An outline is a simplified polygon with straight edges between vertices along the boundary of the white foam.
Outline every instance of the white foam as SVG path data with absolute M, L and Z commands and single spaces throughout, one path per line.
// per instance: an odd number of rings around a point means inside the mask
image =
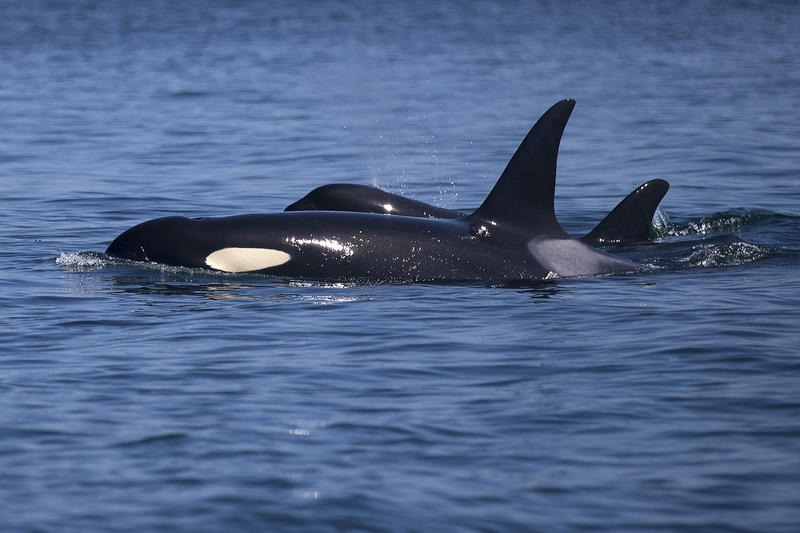
M 78 271 L 88 271 L 101 269 L 105 267 L 108 263 L 101 254 L 90 252 L 61 252 L 59 256 L 55 259 L 55 263 L 60 266 L 69 270 Z

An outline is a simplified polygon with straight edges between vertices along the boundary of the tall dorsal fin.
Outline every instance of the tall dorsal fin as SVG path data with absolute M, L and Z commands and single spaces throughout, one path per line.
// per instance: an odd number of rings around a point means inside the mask
M 557 156 L 562 134 L 576 102 L 571 99 L 566 99 L 557 103 L 542 115 L 522 142 L 484 202 L 471 216 L 503 225 L 512 226 L 525 230 L 533 230 L 554 235 L 567 235 L 556 219 L 554 208 L 554 200 Z
M 585 243 L 597 246 L 616 244 L 624 244 L 648 240 L 653 217 L 660 202 L 669 189 L 669 184 L 664 180 L 656 179 L 644 183 L 625 198 L 601 221 L 595 229 L 581 239 Z

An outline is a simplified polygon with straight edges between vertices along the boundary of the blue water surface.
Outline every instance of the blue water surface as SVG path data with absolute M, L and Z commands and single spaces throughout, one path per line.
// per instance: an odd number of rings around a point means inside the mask
M 800 42 L 798 2 L 511 2 L 258 2 L 0 1 L 0 262 L 0 519 L 3 531 L 797 531 L 800 526 Z M 544 110 L 565 96 L 578 100 L 560 151 L 556 209 L 561 223 L 575 235 L 590 230 L 622 197 L 648 178 L 666 178 L 672 185 L 654 225 L 654 243 L 614 251 L 653 268 L 635 275 L 569 280 L 525 287 L 324 283 L 111 262 L 101 252 L 119 232 L 141 221 L 166 215 L 209 216 L 279 211 L 316 186 L 337 181 L 374 185 L 440 206 L 468 210 L 482 201 L 525 133 Z

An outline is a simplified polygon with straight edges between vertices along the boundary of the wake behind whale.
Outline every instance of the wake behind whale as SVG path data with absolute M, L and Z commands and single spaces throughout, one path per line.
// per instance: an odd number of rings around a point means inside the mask
M 622 201 L 594 231 L 580 239 L 573 238 L 560 226 L 554 211 L 554 200 L 557 158 L 560 141 L 575 102 L 569 99 L 558 102 L 542 115 L 520 145 L 482 205 L 470 215 L 439 213 L 434 215 L 417 212 L 418 204 L 399 215 L 386 216 L 376 209 L 354 207 L 343 210 L 318 210 L 313 204 L 295 205 L 293 211 L 199 219 L 168 217 L 147 221 L 123 232 L 106 249 L 107 256 L 191 268 L 209 268 L 226 272 L 257 272 L 282 277 L 330 280 L 397 282 L 459 281 L 522 282 L 568 277 L 604 275 L 638 270 L 643 267 L 597 249 L 593 245 L 633 241 L 647 234 L 655 210 L 669 187 L 662 179 L 647 182 Z

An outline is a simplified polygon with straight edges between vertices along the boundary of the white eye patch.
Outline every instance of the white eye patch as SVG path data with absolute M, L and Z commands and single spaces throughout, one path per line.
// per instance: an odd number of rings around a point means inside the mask
M 207 256 L 205 260 L 206 265 L 214 269 L 226 272 L 237 273 L 255 271 L 270 268 L 284 264 L 292 258 L 289 254 L 279 250 L 264 248 L 248 248 L 230 247 L 215 251 Z

